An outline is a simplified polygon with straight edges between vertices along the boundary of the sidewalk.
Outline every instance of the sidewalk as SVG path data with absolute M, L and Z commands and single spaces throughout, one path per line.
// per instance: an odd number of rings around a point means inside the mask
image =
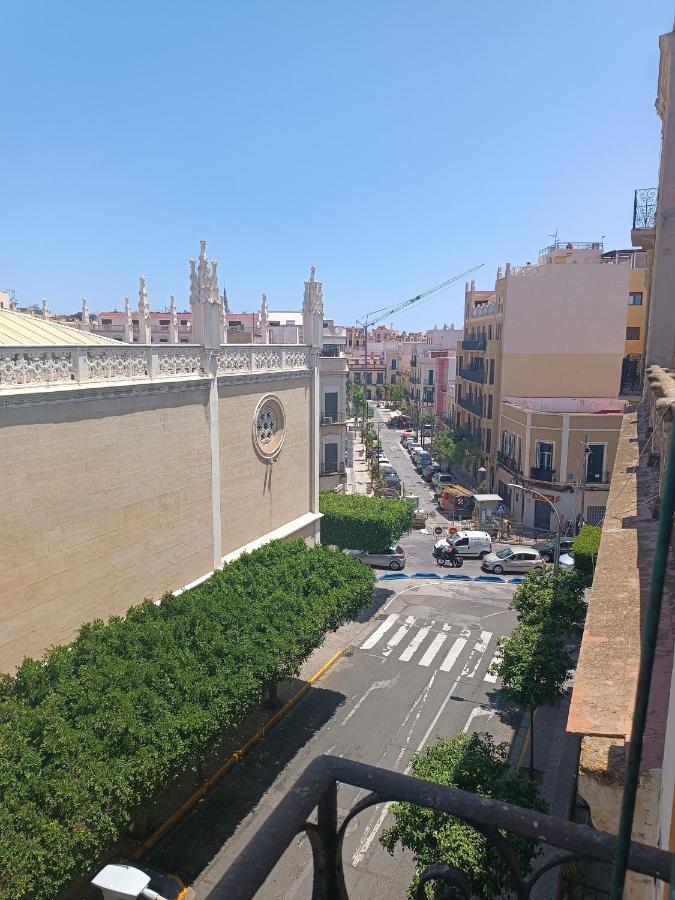
M 353 432 L 354 436 L 353 447 L 353 467 L 346 467 L 346 488 L 345 492 L 348 494 L 359 494 L 363 495 L 372 494 L 371 478 L 367 463 L 365 447 L 360 438 L 360 429 L 356 429 L 352 419 L 348 424 L 348 429 Z

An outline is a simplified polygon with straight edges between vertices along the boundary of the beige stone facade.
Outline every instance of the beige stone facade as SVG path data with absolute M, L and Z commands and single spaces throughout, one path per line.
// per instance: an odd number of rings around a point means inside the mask
M 37 656 L 50 644 L 70 640 L 83 622 L 122 613 L 147 597 L 156 599 L 210 573 L 215 562 L 257 539 L 298 521 L 303 534 L 309 528 L 313 502 L 310 477 L 311 431 L 311 374 L 253 376 L 249 383 L 218 379 L 218 461 L 212 460 L 209 378 L 160 384 L 117 385 L 83 390 L 44 391 L 29 397 L 1 395 L 0 460 L 0 494 L 3 518 L 0 594 L 0 670 L 11 670 L 25 656 Z M 268 393 L 280 398 L 286 416 L 283 448 L 273 465 L 261 459 L 253 445 L 253 416 L 258 404 Z M 219 479 L 220 547 L 214 547 L 214 489 Z

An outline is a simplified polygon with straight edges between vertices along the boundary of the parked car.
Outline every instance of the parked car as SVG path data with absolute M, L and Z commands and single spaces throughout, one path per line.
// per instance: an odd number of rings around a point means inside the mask
M 408 436 L 405 440 L 403 445 L 409 453 L 411 449 L 415 444 L 415 440 L 414 436 Z
M 420 475 L 423 470 L 427 467 L 432 465 L 432 460 L 430 456 L 425 450 L 416 454 L 415 459 L 415 464 L 416 470 Z
M 483 558 L 483 570 L 499 575 L 505 572 L 527 572 L 544 566 L 544 561 L 538 551 L 531 548 L 515 547 L 508 547 L 496 553 L 491 553 Z
M 388 473 L 384 475 L 384 478 L 387 486 L 396 489 L 400 489 L 401 482 L 399 476 L 395 473 Z
M 417 463 L 417 456 L 421 453 L 425 452 L 423 448 L 420 445 L 414 444 L 410 447 L 409 451 L 411 459 L 416 466 Z
M 434 474 L 440 470 L 440 465 L 436 462 L 432 462 L 431 464 L 423 468 L 422 473 L 422 477 L 426 482 L 431 482 Z
M 408 438 L 412 438 L 414 434 L 414 432 L 407 430 L 406 429 L 401 436 L 400 441 L 401 444 L 405 444 Z
M 400 570 L 404 568 L 406 563 L 406 553 L 400 545 L 394 545 L 379 552 L 375 552 L 367 551 L 358 553 L 355 557 L 368 566 L 388 568 L 392 570 Z
M 396 471 L 393 466 L 389 463 L 380 464 L 380 474 L 384 475 L 388 475 L 392 474 L 397 475 Z
M 565 571 L 572 571 L 574 568 L 574 558 L 572 553 L 566 553 L 560 555 L 559 562 L 559 566 L 560 570 Z
M 391 465 L 390 460 L 384 455 L 383 455 L 378 458 L 379 460 L 379 465 L 382 466 L 387 466 Z
M 555 539 L 550 539 L 540 546 L 535 547 L 546 562 L 553 562 L 555 550 Z M 573 548 L 574 538 L 562 538 L 560 542 L 560 554 L 567 553 Z
M 457 532 L 452 536 L 439 540 L 434 546 L 433 556 L 437 557 L 442 549 L 450 546 L 454 546 L 460 555 L 467 558 L 472 557 L 482 559 L 491 553 L 492 545 L 490 535 L 486 532 L 465 530 Z

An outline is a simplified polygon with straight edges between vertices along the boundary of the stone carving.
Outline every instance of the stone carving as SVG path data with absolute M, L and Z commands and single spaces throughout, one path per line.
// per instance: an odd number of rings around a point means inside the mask
M 192 353 L 185 351 L 173 352 L 166 350 L 159 352 L 158 368 L 160 376 L 178 375 L 187 374 L 200 374 L 202 370 L 202 362 L 200 353 Z
M 16 385 L 47 384 L 73 381 L 75 377 L 73 360 L 71 351 L 28 351 L 22 352 L 0 351 L 0 385 Z
M 172 325 L 177 326 L 177 312 L 175 299 L 175 295 L 170 295 L 170 316 Z
M 257 430 L 258 440 L 260 444 L 265 445 L 269 444 L 277 433 L 278 428 L 276 415 L 270 406 L 265 406 L 260 409 L 257 419 Z
M 139 304 L 138 308 L 139 318 L 149 319 L 150 315 L 150 309 L 148 299 L 146 284 L 146 276 L 140 276 L 139 297 Z
M 107 350 L 89 350 L 87 354 L 89 379 L 94 381 L 101 380 L 111 380 L 129 378 L 148 378 L 147 352 Z
M 82 297 L 81 321 L 80 326 L 82 330 L 88 331 L 90 327 L 90 317 L 88 308 L 87 297 Z
M 279 351 L 271 349 L 264 351 L 256 351 L 255 356 L 255 369 L 258 370 L 276 369 L 281 368 L 281 359 Z
M 49 317 L 49 312 L 48 308 L 47 299 L 43 297 L 42 302 L 42 315 L 45 320 Z
M 308 358 L 306 350 L 287 350 L 284 355 L 284 368 L 307 368 L 308 364 Z
M 310 267 L 310 279 L 305 284 L 303 303 L 303 315 L 312 314 L 323 316 L 324 311 L 323 306 L 322 287 L 321 282 L 316 281 L 315 276 L 315 266 Z
M 217 365 L 217 374 L 222 375 L 250 370 L 250 357 L 248 352 L 244 350 L 227 349 L 229 350 L 219 352 L 216 357 Z
M 129 298 L 125 296 L 124 300 L 125 318 L 124 326 L 125 340 L 126 343 L 133 343 L 133 320 Z

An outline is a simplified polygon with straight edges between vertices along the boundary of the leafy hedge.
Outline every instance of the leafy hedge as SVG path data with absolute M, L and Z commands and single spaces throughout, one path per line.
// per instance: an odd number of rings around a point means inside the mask
M 337 494 L 330 492 L 322 492 L 320 496 L 320 511 L 323 515 L 321 522 L 321 540 L 323 544 L 366 551 L 380 551 L 396 542 L 402 534 L 412 528 L 413 508 L 412 502 L 366 496 Z
M 592 583 L 596 560 L 600 542 L 601 532 L 601 527 L 596 525 L 584 525 L 575 539 L 573 547 L 574 565 L 575 569 L 583 575 L 588 586 Z
M 50 649 L 41 661 L 25 660 L 15 677 L 0 676 L 0 899 L 48 900 L 57 896 L 77 874 L 86 874 L 115 841 L 140 807 L 200 760 L 228 729 L 236 727 L 264 696 L 268 685 L 295 673 L 328 632 L 356 615 L 371 602 L 373 578 L 369 569 L 343 554 L 298 542 L 275 542 L 227 566 L 201 586 L 178 597 L 165 595 L 160 606 L 148 601 L 106 624 L 100 621 L 84 625 L 72 645 Z

